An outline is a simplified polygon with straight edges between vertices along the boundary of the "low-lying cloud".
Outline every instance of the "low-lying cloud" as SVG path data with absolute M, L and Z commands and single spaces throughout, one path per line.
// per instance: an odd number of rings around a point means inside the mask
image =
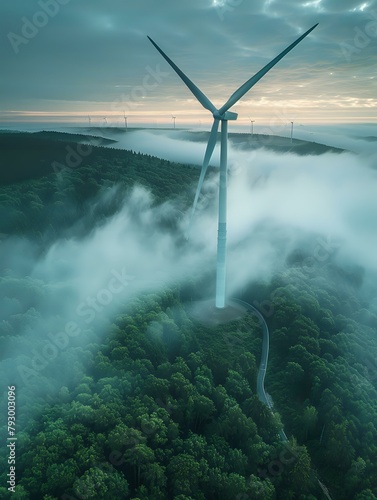
M 19 324 L 12 345 L 7 345 L 1 369 L 9 383 L 20 376 L 20 365 L 37 372 L 31 353 L 32 348 L 40 354 L 48 342 L 52 343 L 58 332 L 65 332 L 66 339 L 78 338 L 77 331 L 84 332 L 83 342 L 91 344 L 90 332 L 100 328 L 103 337 L 109 334 L 105 326 L 143 290 L 160 290 L 167 284 L 201 276 L 215 269 L 217 226 L 217 171 L 212 170 L 206 180 L 198 211 L 193 222 L 189 241 L 184 240 L 190 211 L 183 215 L 176 210 L 175 199 L 156 207 L 151 193 L 142 186 L 136 186 L 125 195 L 123 206 L 116 214 L 99 225 L 83 238 L 73 237 L 57 241 L 40 256 L 30 241 L 10 238 L 2 243 L 9 272 L 2 280 L 4 301 L 3 328 L 13 329 Z M 333 249 L 331 255 L 341 267 L 358 266 L 363 267 L 371 303 L 375 301 L 377 266 L 375 251 L 377 247 L 377 200 L 376 195 L 377 174 L 372 161 L 349 153 L 302 157 L 291 154 L 278 154 L 268 151 L 242 152 L 232 149 L 229 173 L 228 212 L 228 295 L 235 296 L 241 288 L 254 280 L 267 279 L 284 267 L 292 251 L 303 248 L 307 254 L 315 256 L 319 241 Z M 65 349 L 58 347 L 54 362 L 56 380 L 52 382 L 57 386 L 66 385 L 72 375 L 68 368 L 59 371 L 59 366 L 66 361 Z M 184 153 L 190 157 L 189 163 L 202 156 L 203 144 L 184 143 Z M 102 194 L 102 203 L 119 193 L 119 187 L 115 186 Z M 26 371 L 21 379 L 25 384 L 37 374 Z M 52 364 L 38 372 L 41 384 Z M 25 274 L 33 291 L 32 299 L 25 289 Z M 174 231 L 160 221 L 177 221 Z M 160 135 L 159 141 L 165 148 L 171 139 L 162 140 Z M 87 223 L 84 215 L 81 225 Z

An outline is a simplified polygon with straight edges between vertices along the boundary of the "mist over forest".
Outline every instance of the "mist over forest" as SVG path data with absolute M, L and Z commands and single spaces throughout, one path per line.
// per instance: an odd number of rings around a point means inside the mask
M 225 325 L 204 326 L 190 315 L 190 304 L 214 296 L 218 198 L 218 150 L 214 155 L 189 233 L 190 215 L 206 138 L 194 140 L 188 132 L 135 130 L 120 135 L 108 130 L 106 143 L 86 136 L 43 133 L 0 133 L 4 161 L 0 197 L 1 380 L 4 386 L 17 386 L 18 464 L 17 498 L 53 500 L 60 498 L 223 499 L 326 498 L 321 483 L 332 498 L 366 500 L 377 498 L 377 257 L 376 143 L 369 138 L 339 136 L 332 142 L 318 134 L 315 143 L 261 139 L 256 149 L 236 133 L 229 152 L 227 298 L 243 299 L 261 311 L 270 329 L 270 356 L 265 385 L 274 403 L 274 414 L 256 397 L 256 382 L 262 343 L 260 327 L 253 314 Z M 270 466 L 284 451 L 278 432 L 284 427 L 294 458 L 275 474 Z M 67 151 L 82 152 L 78 166 L 67 168 Z M 1 498 L 9 498 L 4 471 L 0 488 Z M 2 470 L 7 471 L 6 456 L 1 456 Z M 0 433 L 5 443 L 6 427 Z

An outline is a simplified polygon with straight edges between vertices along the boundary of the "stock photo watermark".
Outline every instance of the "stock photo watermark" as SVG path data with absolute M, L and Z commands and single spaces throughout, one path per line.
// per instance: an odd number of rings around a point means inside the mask
M 7 431 L 8 437 L 6 438 L 7 442 L 6 446 L 8 453 L 7 463 L 9 467 L 9 471 L 7 474 L 7 479 L 8 491 L 14 493 L 16 485 L 16 446 L 17 442 L 16 431 L 16 386 L 8 386 L 7 399 Z
M 340 49 L 343 55 L 347 62 L 351 62 L 353 57 L 360 54 L 364 49 L 370 45 L 373 40 L 377 38 L 377 12 L 373 10 L 368 13 L 368 20 L 365 25 L 361 26 L 355 26 L 353 39 L 349 42 L 344 42 L 339 44 Z
M 51 332 L 47 334 L 48 340 L 45 341 L 42 348 L 31 350 L 32 357 L 30 361 L 30 366 L 22 364 L 17 367 L 18 372 L 25 385 L 29 384 L 31 380 L 38 376 L 46 367 L 58 357 L 60 351 L 64 351 L 69 346 L 71 339 L 79 336 L 83 330 L 78 321 L 67 321 L 62 331 L 56 332 Z M 80 318 L 84 318 L 84 322 L 88 325 L 94 321 L 98 313 L 103 312 L 104 308 L 110 305 L 113 301 L 115 296 L 123 292 L 125 289 L 135 277 L 127 274 L 124 268 L 120 272 L 116 270 L 111 271 L 112 276 L 106 287 L 101 289 L 93 296 L 88 296 L 85 301 L 78 304 L 75 312 Z
M 154 69 L 148 65 L 145 69 L 145 74 L 140 84 L 133 87 L 130 93 L 126 94 L 121 94 L 121 96 L 113 101 L 111 105 L 111 111 L 125 114 L 131 111 L 137 107 L 140 100 L 146 98 L 149 92 L 156 89 L 169 75 L 169 72 L 161 70 L 158 64 Z M 57 177 L 58 182 L 63 182 L 63 174 L 73 169 L 80 167 L 84 160 L 92 154 L 94 147 L 101 146 L 104 139 L 100 137 L 86 136 L 88 144 L 78 144 L 74 146 L 69 145 L 65 148 L 66 154 L 64 162 L 53 161 L 51 166 Z M 107 134 L 107 121 L 104 127 L 100 127 L 99 134 Z
M 41 10 L 37 10 L 30 18 L 24 16 L 20 19 L 22 24 L 19 33 L 10 32 L 6 35 L 9 41 L 15 54 L 19 53 L 22 47 L 29 44 L 31 40 L 35 38 L 38 34 L 49 22 L 53 18 L 60 12 L 61 6 L 67 5 L 72 0 L 39 0 L 38 4 Z
M 327 237 L 317 237 L 316 241 L 317 243 L 312 254 L 304 259 L 302 263 L 302 267 L 304 271 L 310 274 L 315 274 L 317 271 L 317 265 L 324 265 L 334 254 L 340 247 L 340 242 L 331 235 L 327 235 Z M 255 300 L 253 304 L 261 313 L 266 318 L 272 317 L 276 311 L 275 299 L 280 295 L 286 296 L 287 292 L 290 296 L 290 293 L 286 290 L 281 290 L 277 289 L 272 292 L 269 298 L 260 302 Z
M 103 139 L 88 136 L 88 140 L 89 144 L 77 144 L 75 148 L 69 144 L 65 149 L 66 153 L 65 162 L 63 163 L 55 161 L 51 164 L 52 168 L 55 173 L 57 177 L 58 182 L 62 182 L 63 178 L 63 173 L 71 169 L 78 168 L 86 157 L 90 156 L 93 151 L 93 146 L 100 146 Z
M 132 90 L 127 94 L 121 94 L 121 96 L 113 101 L 111 105 L 111 110 L 117 112 L 123 112 L 127 113 L 137 106 L 140 100 L 145 99 L 151 91 L 156 89 L 170 74 L 168 71 L 162 71 L 159 65 L 156 65 L 155 70 L 148 65 L 145 69 L 145 74 L 140 85 L 133 86 Z

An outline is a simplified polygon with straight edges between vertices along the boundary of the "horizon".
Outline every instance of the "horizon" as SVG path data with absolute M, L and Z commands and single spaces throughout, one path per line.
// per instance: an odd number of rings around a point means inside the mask
M 211 499 L 234 500 L 287 498 L 377 500 L 377 163 L 377 97 L 376 92 L 377 0 L 193 0 L 186 2 L 139 0 L 20 0 L 0 5 L 2 76 L 0 80 L 0 237 L 1 251 L 0 378 L 5 383 L 0 408 L 8 416 L 0 427 L 5 452 L 0 457 L 0 498 L 77 499 Z
M 125 113 L 135 124 L 156 121 L 169 123 L 171 115 L 177 116 L 177 124 L 189 126 L 199 122 L 210 123 L 211 117 L 199 104 L 150 45 L 146 35 L 151 35 L 174 61 L 198 86 L 216 106 L 222 105 L 235 90 L 313 24 L 320 23 L 315 30 L 232 108 L 239 116 L 239 122 L 247 123 L 249 118 L 262 123 L 293 121 L 305 124 L 375 123 L 377 102 L 373 83 L 377 75 L 372 62 L 375 53 L 377 29 L 376 1 L 362 2 L 333 2 L 330 7 L 319 0 L 294 6 L 288 2 L 280 3 L 268 0 L 261 5 L 252 5 L 244 0 L 194 1 L 177 9 L 174 4 L 159 9 L 149 0 L 144 0 L 135 6 L 115 5 L 111 13 L 95 1 L 81 6 L 56 0 L 53 12 L 42 1 L 31 3 L 24 0 L 3 10 L 0 24 L 7 40 L 0 49 L 0 54 L 7 69 L 0 83 L 0 122 L 8 123 L 52 120 L 64 123 L 72 119 L 86 123 L 89 114 L 95 121 L 105 116 L 110 120 L 122 120 Z M 154 15 L 145 16 L 146 10 Z

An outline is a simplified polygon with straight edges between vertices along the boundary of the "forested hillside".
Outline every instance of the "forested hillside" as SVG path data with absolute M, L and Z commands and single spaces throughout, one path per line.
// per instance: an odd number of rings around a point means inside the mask
M 189 190 L 197 179 L 197 170 L 153 157 L 128 151 L 122 151 L 93 145 L 83 146 L 76 142 L 68 142 L 66 138 L 72 135 L 43 132 L 34 134 L 24 133 L 0 134 L 2 157 L 0 176 L 1 185 L 0 198 L 0 233 L 24 235 L 35 237 L 41 236 L 53 239 L 65 228 L 71 228 L 75 221 L 86 212 L 93 211 L 93 199 L 107 188 L 118 185 L 126 190 L 132 188 L 136 183 L 151 189 L 157 203 L 161 203 L 175 196 L 180 207 L 188 206 L 191 199 Z M 113 199 L 106 213 L 94 214 L 93 222 L 113 214 L 119 207 L 123 198 Z M 93 138 L 92 143 L 102 143 L 103 139 Z
M 7 455 L 1 454 L 0 497 L 5 499 L 66 500 L 80 499 L 201 500 L 293 499 L 310 500 L 326 498 L 326 487 L 332 500 L 377 500 L 377 319 L 361 289 L 364 277 L 362 268 L 343 269 L 335 262 L 333 253 L 315 262 L 302 250 L 293 251 L 284 269 L 269 280 L 250 283 L 240 291 L 239 297 L 259 309 L 270 327 L 271 340 L 266 387 L 274 402 L 274 414 L 257 399 L 256 383 L 263 336 L 257 319 L 251 313 L 236 321 L 216 326 L 203 326 L 190 315 L 190 303 L 202 298 L 203 283 L 214 279 L 212 270 L 200 278 L 161 286 L 158 290 L 140 292 L 111 317 L 100 316 L 79 337 L 70 339 L 59 359 L 40 373 L 12 374 L 21 390 L 17 439 L 17 492 L 6 491 Z M 151 189 L 156 206 L 174 198 L 178 212 L 188 209 L 199 170 L 144 155 L 95 146 L 76 168 L 63 168 L 68 146 L 77 150 L 77 142 L 47 134 L 32 139 L 30 134 L 0 134 L 3 144 L 10 143 L 0 188 L 0 231 L 3 245 L 12 238 L 32 240 L 39 256 L 59 239 L 80 238 L 108 220 L 119 211 L 126 193 L 137 183 Z M 59 325 L 67 320 L 53 309 L 61 299 L 61 282 L 53 286 L 22 273 L 22 258 L 19 269 L 11 269 L 1 257 L 0 299 L 6 312 L 0 323 L 0 343 L 4 367 L 14 366 L 6 354 L 15 346 L 28 345 L 28 335 L 45 324 L 48 313 Z M 155 220 L 167 232 L 178 232 L 176 219 Z M 105 205 L 99 199 L 116 184 L 120 189 Z M 290 443 L 281 443 L 278 432 L 284 427 Z M 6 427 L 1 427 L 1 443 L 6 443 Z M 15 158 L 9 152 L 11 148 L 20 152 Z M 45 298 L 46 310 L 41 309 L 41 297 Z M 61 163 L 54 173 L 52 163 Z M 85 213 L 86 225 L 79 223 Z

